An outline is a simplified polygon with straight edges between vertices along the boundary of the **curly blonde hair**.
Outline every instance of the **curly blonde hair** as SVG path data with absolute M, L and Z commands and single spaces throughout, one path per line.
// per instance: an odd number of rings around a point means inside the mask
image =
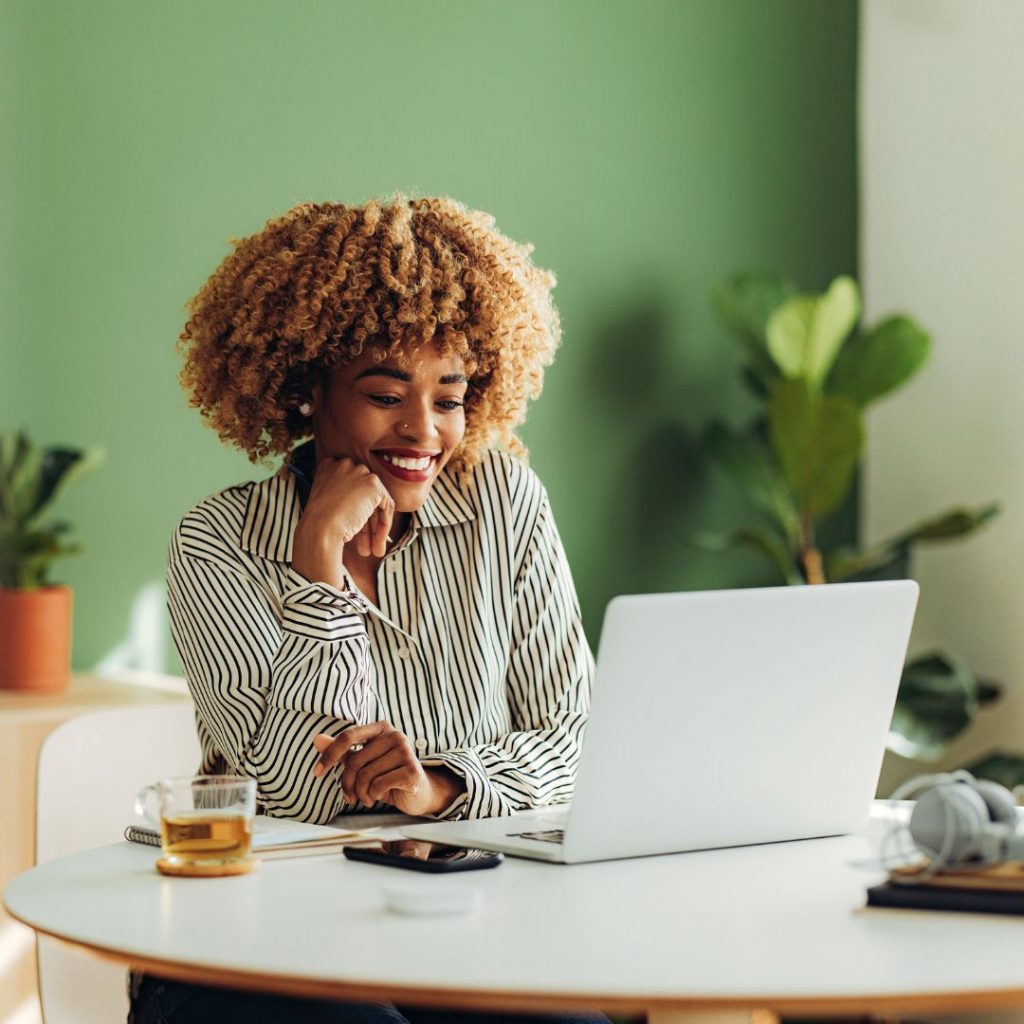
M 406 358 L 424 343 L 433 342 L 442 354 L 463 358 L 469 383 L 466 401 L 466 435 L 453 457 L 456 468 L 469 469 L 491 447 L 502 447 L 521 457 L 527 453 L 514 431 L 524 421 L 528 401 L 541 392 L 544 367 L 552 361 L 561 334 L 559 317 L 550 297 L 556 276 L 532 264 L 533 245 L 516 243 L 496 230 L 494 217 L 447 198 L 411 198 L 400 192 L 385 200 L 371 200 L 361 206 L 306 202 L 273 219 L 260 232 L 232 242 L 233 249 L 186 307 L 190 315 L 178 341 L 185 362 L 179 378 L 194 405 L 223 440 L 246 451 L 253 463 L 287 451 L 311 433 L 311 421 L 296 409 L 324 370 L 347 364 L 369 347 L 378 358 Z

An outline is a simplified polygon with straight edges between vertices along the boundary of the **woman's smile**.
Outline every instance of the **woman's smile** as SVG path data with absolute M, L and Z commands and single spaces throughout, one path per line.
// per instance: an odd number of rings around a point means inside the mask
M 406 448 L 376 449 L 371 453 L 389 474 L 404 482 L 424 482 L 432 478 L 441 451 L 423 452 Z

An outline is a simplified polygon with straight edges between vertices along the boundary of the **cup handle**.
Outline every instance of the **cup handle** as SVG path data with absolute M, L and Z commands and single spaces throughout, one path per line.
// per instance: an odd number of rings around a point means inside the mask
M 139 791 L 135 801 L 135 812 L 146 819 L 150 824 L 159 829 L 161 825 L 160 810 L 160 784 L 151 784 Z

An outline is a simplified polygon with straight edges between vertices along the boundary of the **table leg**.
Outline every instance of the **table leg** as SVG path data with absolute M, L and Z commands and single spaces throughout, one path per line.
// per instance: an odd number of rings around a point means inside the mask
M 647 1024 L 779 1024 L 779 1017 L 775 1012 L 768 1009 L 738 1010 L 658 1010 L 650 1010 L 647 1015 Z

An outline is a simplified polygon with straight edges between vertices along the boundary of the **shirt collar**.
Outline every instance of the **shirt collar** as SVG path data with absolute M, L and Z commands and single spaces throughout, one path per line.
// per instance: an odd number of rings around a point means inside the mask
M 280 562 L 290 563 L 292 559 L 292 544 L 294 532 L 301 514 L 301 507 L 295 479 L 287 467 L 283 467 L 273 477 L 253 484 L 247 502 L 240 539 L 241 547 L 252 554 Z
M 432 528 L 452 526 L 475 519 L 475 512 L 471 503 L 458 485 L 456 476 L 448 466 L 444 468 L 435 481 L 423 506 L 413 514 L 413 526 Z
M 301 514 L 301 505 L 295 478 L 285 465 L 273 477 L 253 484 L 248 498 L 239 542 L 243 549 L 258 556 L 285 563 L 291 563 L 294 532 Z M 447 466 L 435 480 L 425 504 L 411 516 L 413 529 L 447 527 L 475 519 L 474 507 L 459 487 L 453 474 Z

